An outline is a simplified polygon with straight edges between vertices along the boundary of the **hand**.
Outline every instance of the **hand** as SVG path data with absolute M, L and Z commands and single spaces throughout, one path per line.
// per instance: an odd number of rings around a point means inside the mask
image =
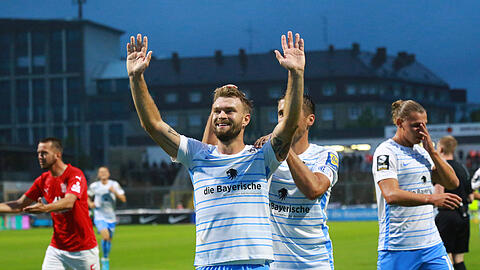
M 268 134 L 268 135 L 262 137 L 258 139 L 257 140 L 254 144 L 254 147 L 257 148 L 261 148 L 272 136 L 272 134 Z
M 430 200 L 432 204 L 440 208 L 444 208 L 448 209 L 453 210 L 461 205 L 462 201 L 462 200 L 458 195 L 450 193 L 443 193 L 441 194 L 432 194 Z
M 138 34 L 136 40 L 135 44 L 135 39 L 132 35 L 130 38 L 130 43 L 127 43 L 127 61 L 126 63 L 128 75 L 129 77 L 142 75 L 143 73 L 149 65 L 151 59 L 152 51 L 147 52 L 148 46 L 148 40 L 147 36 L 143 36 L 143 43 L 141 34 Z
M 282 34 L 281 41 L 283 51 L 283 55 L 277 50 L 275 50 L 276 57 L 280 64 L 280 65 L 290 71 L 299 71 L 303 72 L 305 67 L 304 41 L 297 32 L 295 36 L 295 44 L 293 39 L 292 32 L 288 30 L 288 44 L 287 42 L 287 38 Z
M 37 203 L 33 205 L 25 207 L 23 210 L 24 212 L 33 213 L 43 213 L 47 212 L 47 209 L 45 203 L 44 205 L 41 198 L 38 198 Z
M 112 186 L 110 186 L 109 191 L 114 194 L 116 193 L 114 187 Z
M 423 136 L 422 140 L 422 144 L 424 148 L 429 154 L 435 151 L 432 140 L 425 124 L 421 122 L 420 127 L 420 131 L 419 133 Z

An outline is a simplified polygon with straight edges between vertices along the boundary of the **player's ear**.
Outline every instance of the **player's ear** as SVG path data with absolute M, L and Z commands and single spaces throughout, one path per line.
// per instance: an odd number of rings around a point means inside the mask
M 242 123 L 242 127 L 245 128 L 249 123 L 251 119 L 251 115 L 248 113 L 246 113 L 243 117 Z
M 310 114 L 307 118 L 307 124 L 308 126 L 312 126 L 314 124 L 315 120 L 315 116 L 314 114 Z
M 396 119 L 395 123 L 397 127 L 401 127 L 403 122 L 405 121 L 403 119 L 399 117 L 399 118 Z

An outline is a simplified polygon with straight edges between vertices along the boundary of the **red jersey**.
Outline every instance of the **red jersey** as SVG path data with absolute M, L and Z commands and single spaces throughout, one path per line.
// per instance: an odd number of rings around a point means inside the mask
M 74 194 L 77 198 L 72 209 L 67 211 L 57 212 L 51 212 L 51 216 L 53 221 L 54 231 L 50 245 L 58 249 L 72 252 L 91 249 L 97 246 L 97 243 L 89 215 L 87 199 L 87 182 L 83 172 L 79 169 L 68 164 L 66 169 L 63 174 L 57 177 L 52 176 L 49 170 L 36 179 L 31 187 L 25 194 L 29 198 L 35 201 L 40 197 L 44 197 L 49 204 L 63 198 L 69 193 Z

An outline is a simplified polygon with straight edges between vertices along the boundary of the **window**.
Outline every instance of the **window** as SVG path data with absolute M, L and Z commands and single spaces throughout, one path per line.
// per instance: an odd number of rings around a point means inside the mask
M 273 86 L 268 89 L 268 94 L 269 98 L 273 99 L 275 100 L 280 98 L 282 94 L 281 91 L 280 87 L 276 86 Z
M 67 72 L 78 72 L 82 70 L 82 61 L 83 63 L 82 54 L 82 40 L 81 31 L 76 29 L 68 29 L 66 32 L 66 45 L 67 67 Z
M 327 83 L 326 85 L 325 83 L 322 89 L 322 92 L 324 96 L 333 96 L 336 92 L 336 85 L 333 83 Z
M 63 79 L 52 79 L 50 82 L 50 93 L 51 117 L 53 118 L 54 122 L 62 122 L 64 118 L 63 119 L 64 94 L 63 83 Z
M 333 112 L 333 108 L 329 107 L 325 107 L 327 108 L 322 108 L 321 113 L 322 120 L 326 121 L 330 121 L 334 119 Z
M 189 115 L 188 120 L 188 125 L 191 127 L 198 127 L 202 125 L 202 120 L 200 115 Z
M 123 93 L 128 92 L 126 93 L 130 92 L 129 80 L 127 79 L 116 79 L 115 81 L 116 87 L 115 85 L 116 91 L 116 92 Z
M 417 98 L 419 101 L 423 100 L 424 98 L 424 90 L 421 88 L 416 90 Z
M 378 87 L 375 85 L 369 85 L 368 90 L 368 94 L 371 95 L 376 95 L 378 92 Z
M 178 97 L 177 93 L 169 93 L 165 95 L 165 99 L 166 103 L 176 103 L 178 101 Z
M 83 99 L 84 101 L 85 96 L 82 88 L 82 84 L 80 78 L 77 77 L 73 78 L 67 78 L 67 117 L 69 120 L 78 121 L 81 119 L 81 103 Z
M 37 79 L 33 80 L 33 121 L 36 122 L 45 122 L 46 120 L 46 107 L 45 100 L 46 102 L 45 85 L 45 81 L 42 79 Z
M 107 80 L 103 79 L 105 80 L 97 80 L 97 84 L 96 82 L 97 88 L 97 93 L 102 94 L 107 94 L 113 92 L 114 92 L 113 89 L 112 80 L 106 79 Z
M 176 127 L 178 124 L 178 116 L 176 115 L 166 115 L 164 118 L 165 122 L 170 126 L 172 127 Z
M 0 124 L 6 124 L 11 123 L 11 97 L 10 82 L 8 81 L 0 81 Z
M 90 135 L 89 133 L 90 141 L 90 155 L 93 164 L 101 164 L 103 163 L 104 155 L 104 130 L 103 125 L 99 124 L 93 124 L 91 125 L 90 126 Z
M 16 92 L 15 90 L 16 98 L 16 102 L 15 102 L 17 110 L 17 121 L 23 123 L 25 123 L 29 121 L 29 91 L 28 80 L 17 80 L 16 83 Z
M 64 138 L 64 130 L 62 126 L 54 126 L 53 131 L 53 133 L 54 137 L 62 139 Z
M 16 64 L 15 73 L 18 74 L 27 74 L 28 72 L 29 63 L 28 52 L 28 33 L 26 32 L 21 32 L 16 34 L 15 39 L 15 53 L 16 57 L 15 66 Z
M 433 101 L 431 102 L 435 101 L 435 91 L 434 90 L 430 90 L 429 95 L 429 101 Z
M 46 137 L 45 127 L 36 127 L 32 129 L 33 133 L 33 141 L 35 144 L 39 142 L 42 139 Z
M 12 40 L 11 35 L 5 33 L 1 33 L 3 34 L 0 34 L 0 48 L 4 48 L 0 54 L 0 75 L 9 75 L 10 73 L 11 56 L 10 49 Z
M 412 98 L 413 96 L 413 90 L 411 86 L 406 86 L 405 89 L 405 96 L 408 98 Z
M 0 144 L 10 144 L 11 142 L 12 137 L 11 136 L 11 130 L 9 129 L 0 129 Z
M 17 132 L 18 134 L 17 139 L 17 143 L 20 144 L 30 144 L 29 133 L 29 129 L 27 128 L 19 128 Z
M 32 60 L 33 73 L 42 73 L 45 71 L 46 61 L 46 54 L 45 50 L 46 46 L 46 38 L 45 33 L 39 32 L 33 32 L 31 36 L 32 36 L 32 50 L 33 62 Z
M 201 101 L 201 93 L 197 91 L 193 92 L 192 91 L 189 95 L 189 99 L 191 103 L 197 103 Z
M 365 95 L 369 93 L 369 87 L 366 85 L 361 85 L 360 88 L 360 94 Z
M 349 117 L 352 120 L 357 120 L 360 115 L 361 111 L 359 107 L 357 106 L 354 106 L 350 107 L 348 111 Z
M 50 72 L 53 73 L 59 73 L 63 71 L 63 37 L 62 32 L 63 31 L 59 30 L 51 33 L 50 37 L 49 48 L 49 58 Z
M 123 125 L 121 124 L 111 124 L 109 127 L 109 143 L 111 146 L 115 146 L 122 145 L 123 143 Z
M 355 85 L 347 85 L 346 87 L 346 91 L 347 95 L 355 95 L 356 93 L 356 89 Z

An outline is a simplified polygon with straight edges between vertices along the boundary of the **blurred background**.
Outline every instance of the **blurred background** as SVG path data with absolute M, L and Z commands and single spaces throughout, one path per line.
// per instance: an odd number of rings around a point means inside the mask
M 307 58 L 305 90 L 316 103 L 316 123 L 310 131 L 310 142 L 334 148 L 341 157 L 338 183 L 333 188 L 330 209 L 348 206 L 371 207 L 375 202 L 374 184 L 371 173 L 372 155 L 377 145 L 394 134 L 390 113 L 390 104 L 397 99 L 414 99 L 427 109 L 431 134 L 436 140 L 445 135 L 454 135 L 459 142 L 456 157 L 472 172 L 480 166 L 480 23 L 478 19 L 479 1 L 463 1 L 325 1 L 186 1 L 89 1 L 17 0 L 1 2 L 0 16 L 0 201 L 15 199 L 24 192 L 41 172 L 35 154 L 37 142 L 43 137 L 54 136 L 64 140 L 66 161 L 84 170 L 90 183 L 96 180 L 96 169 L 102 165 L 109 166 L 113 176 L 125 189 L 129 201 L 118 208 L 163 211 L 170 209 L 192 210 L 192 187 L 187 171 L 168 157 L 141 128 L 131 98 L 125 65 L 126 45 L 131 35 L 142 33 L 149 36 L 149 49 L 153 51 L 153 59 L 146 73 L 146 80 L 165 121 L 181 134 L 200 139 L 210 110 L 213 89 L 228 83 L 234 83 L 252 99 L 255 107 L 251 122 L 246 131 L 246 143 L 253 143 L 257 137 L 270 133 L 277 121 L 276 102 L 285 89 L 287 74 L 278 64 L 271 50 L 280 49 L 280 36 L 290 30 L 301 33 L 306 43 Z

